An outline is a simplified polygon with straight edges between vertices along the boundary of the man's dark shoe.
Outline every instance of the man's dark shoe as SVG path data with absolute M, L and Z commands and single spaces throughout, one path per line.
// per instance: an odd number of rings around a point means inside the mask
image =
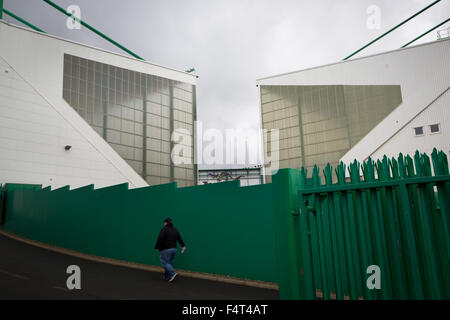
M 176 272 L 168 281 L 171 282 L 174 280 L 177 274 Z

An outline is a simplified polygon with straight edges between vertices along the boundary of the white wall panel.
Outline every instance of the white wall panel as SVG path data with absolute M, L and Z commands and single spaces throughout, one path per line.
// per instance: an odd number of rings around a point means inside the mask
M 450 143 L 450 90 L 448 90 L 403 128 L 387 141 L 377 150 L 370 155 L 374 159 L 382 158 L 384 154 L 390 157 L 397 157 L 399 152 L 413 156 L 417 148 L 421 152 L 426 152 L 429 156 L 434 148 L 444 151 L 449 157 Z M 433 124 L 440 124 L 440 132 L 431 134 L 429 126 Z M 416 136 L 414 133 L 414 127 L 424 127 L 424 135 Z
M 129 70 L 161 77 L 184 83 L 179 85 L 185 88 L 195 85 L 197 76 L 189 73 L 161 66 L 123 55 L 92 47 L 46 34 L 41 33 L 0 21 L 0 54 L 23 79 L 28 83 L 65 119 L 89 141 L 117 170 L 136 186 L 143 186 L 148 185 L 130 165 L 107 143 L 103 140 L 99 127 L 92 128 L 63 98 L 63 65 L 65 54 L 91 60 Z M 30 102 L 26 92 L 19 93 L 13 98 L 22 99 Z M 186 94 L 183 90 L 175 90 Z M 35 121 L 40 116 L 36 115 Z
M 96 188 L 127 182 L 131 188 L 147 185 L 144 180 L 131 169 L 122 170 L 124 166 L 129 166 L 118 156 L 112 159 L 99 152 L 98 146 L 105 149 L 109 147 L 105 141 L 99 136 L 93 130 L 70 106 L 61 104 L 59 108 L 55 108 L 15 71 L 13 67 L 0 57 L 0 182 L 40 184 L 54 188 L 69 185 L 74 188 L 90 184 L 94 184 Z M 96 139 L 88 140 L 86 134 L 97 135 Z M 73 146 L 68 152 L 63 147 L 67 145 Z M 19 66 L 21 61 L 15 61 Z M 80 121 L 85 126 L 80 126 Z
M 348 163 L 355 159 L 362 161 L 379 148 L 429 105 L 435 99 L 447 89 L 450 83 L 450 39 L 447 39 L 409 47 L 397 50 L 304 70 L 265 78 L 257 80 L 257 84 L 265 86 L 278 85 L 400 85 L 402 93 L 402 104 L 383 120 L 340 159 L 346 163 Z M 433 138 L 433 143 L 439 144 L 450 138 L 443 134 L 439 137 Z M 428 147 L 416 139 L 414 149 L 423 149 Z

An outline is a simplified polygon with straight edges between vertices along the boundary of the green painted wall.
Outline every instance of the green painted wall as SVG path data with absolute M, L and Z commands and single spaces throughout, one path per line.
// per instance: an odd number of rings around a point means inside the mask
M 159 265 L 159 255 L 154 252 L 154 245 L 165 217 L 171 217 L 186 243 L 187 249 L 185 255 L 177 254 L 174 264 L 176 268 L 194 271 L 272 282 L 277 282 L 274 226 L 273 221 L 272 188 L 270 184 L 245 187 L 239 187 L 239 181 L 182 188 L 177 188 L 175 183 L 128 190 L 125 184 L 95 190 L 90 186 L 69 191 L 67 187 L 55 190 L 35 188 L 7 188 L 4 229 L 27 238 L 89 254 L 152 265 Z

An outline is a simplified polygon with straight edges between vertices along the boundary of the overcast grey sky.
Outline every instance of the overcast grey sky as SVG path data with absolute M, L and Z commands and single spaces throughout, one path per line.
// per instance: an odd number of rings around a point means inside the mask
M 427 5 L 431 0 L 229 0 L 53 0 L 59 5 L 65 8 L 74 3 L 81 8 L 81 18 L 150 62 L 182 70 L 194 67 L 199 76 L 197 93 L 198 109 L 198 119 L 202 121 L 204 129 L 215 128 L 222 130 L 229 128 L 259 128 L 258 90 L 254 81 L 258 78 L 338 61 Z M 121 50 L 84 28 L 71 30 L 66 27 L 65 16 L 40 0 L 3 0 L 6 8 L 51 34 L 121 53 Z M 450 0 L 443 0 L 438 4 L 362 52 L 357 57 L 398 48 L 433 26 L 448 18 L 450 11 Z M 368 29 L 366 23 L 369 15 L 366 11 L 371 4 L 381 8 L 381 29 Z M 415 44 L 436 40 L 435 30 Z M 7 21 L 19 23 L 6 16 Z M 450 27 L 449 23 L 439 28 Z

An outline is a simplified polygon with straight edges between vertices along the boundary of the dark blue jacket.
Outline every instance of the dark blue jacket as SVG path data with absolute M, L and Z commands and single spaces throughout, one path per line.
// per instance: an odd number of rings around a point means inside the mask
M 159 251 L 171 248 L 177 248 L 177 240 L 183 248 L 184 246 L 185 248 L 185 244 L 179 232 L 172 224 L 168 224 L 163 228 L 161 230 L 158 237 L 155 247 L 155 249 L 159 250 Z

